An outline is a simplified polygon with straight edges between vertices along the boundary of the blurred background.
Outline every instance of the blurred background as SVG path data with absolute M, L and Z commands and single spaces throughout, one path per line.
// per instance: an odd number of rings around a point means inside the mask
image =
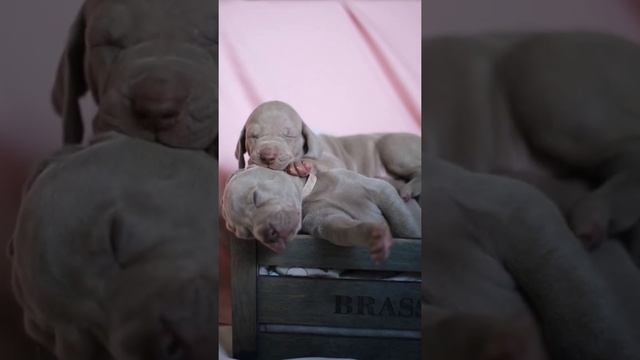
M 260 101 L 277 98 L 290 102 L 316 131 L 339 135 L 357 131 L 351 124 L 372 124 L 372 130 L 380 125 L 393 131 L 420 131 L 420 124 L 415 117 L 420 102 L 398 94 L 396 89 L 419 90 L 419 61 L 414 50 L 399 50 L 396 46 L 416 37 L 419 20 L 419 1 L 364 0 L 345 3 L 334 1 L 283 1 L 291 10 L 277 10 L 276 1 L 242 1 L 220 0 L 220 151 L 221 177 L 236 166 L 232 155 L 240 128 L 252 108 Z M 62 52 L 69 27 L 82 1 L 6 0 L 0 3 L 0 355 L 2 359 L 32 359 L 35 352 L 23 333 L 20 310 L 14 302 L 9 283 L 9 268 L 5 250 L 7 241 L 12 231 L 20 199 L 21 188 L 29 169 L 61 144 L 61 120 L 54 114 L 50 100 L 50 92 L 59 56 Z M 498 30 L 588 29 L 610 32 L 640 41 L 640 0 L 484 0 L 425 0 L 422 4 L 422 35 L 430 35 L 457 32 L 472 32 Z M 402 86 L 391 84 L 381 57 L 402 64 L 397 74 Z M 362 93 L 349 92 L 353 81 L 372 81 L 369 76 L 378 77 L 380 87 L 367 89 Z M 405 2 L 415 11 L 407 28 L 396 26 Z M 286 64 L 299 77 L 294 83 L 278 77 Z M 85 97 L 83 104 L 85 122 L 90 122 L 94 110 L 91 99 Z M 292 22 L 278 19 L 297 19 L 307 6 L 313 9 L 315 16 Z M 379 9 L 384 3 L 393 3 L 396 10 L 389 10 L 389 18 Z M 242 76 L 246 76 L 255 87 L 241 85 Z M 287 42 L 282 44 L 274 34 L 287 35 Z M 371 94 L 375 95 L 364 107 L 361 102 Z M 318 52 L 321 44 L 331 47 L 328 51 Z M 254 6 L 263 8 L 259 14 L 250 9 Z M 223 257 L 220 264 L 224 270 L 227 259 Z M 350 64 L 339 68 L 329 64 Z M 328 40 L 329 35 L 337 37 L 334 42 Z M 377 103 L 381 97 L 387 98 L 384 103 Z M 281 50 L 268 54 L 276 46 Z M 307 51 L 317 55 L 307 58 Z M 335 127 L 324 126 L 344 122 Z M 379 53 L 374 58 L 366 54 Z M 253 21 L 262 26 L 252 27 Z

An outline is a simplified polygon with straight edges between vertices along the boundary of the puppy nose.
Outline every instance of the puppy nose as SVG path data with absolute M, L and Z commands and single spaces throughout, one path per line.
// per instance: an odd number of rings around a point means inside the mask
M 277 155 L 277 153 L 274 149 L 270 148 L 267 148 L 260 151 L 260 158 L 264 163 L 269 164 L 273 163 L 276 159 Z
M 286 226 L 288 225 L 275 226 L 270 223 L 264 233 L 264 238 L 267 243 L 275 243 L 282 239 L 288 239 L 293 233 L 296 229 L 295 226 Z
M 267 228 L 265 229 L 264 238 L 267 243 L 273 243 L 277 242 L 280 234 L 276 228 L 273 224 L 269 224 Z
M 169 73 L 163 74 L 150 74 L 133 83 L 131 89 L 131 103 L 133 111 L 141 123 L 145 128 L 162 130 L 174 126 L 188 96 L 188 87 L 185 80 L 181 79 L 180 75 Z

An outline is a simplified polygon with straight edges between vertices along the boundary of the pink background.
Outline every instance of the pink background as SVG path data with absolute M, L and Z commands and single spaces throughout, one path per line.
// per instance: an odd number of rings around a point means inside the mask
M 420 0 L 398 1 L 256 1 L 252 2 L 224 1 L 220 2 L 220 93 L 219 98 L 220 164 L 222 181 L 228 172 L 238 167 L 233 152 L 242 127 L 250 112 L 262 102 L 276 99 L 290 103 L 315 132 L 339 135 L 379 131 L 400 131 L 420 133 Z
M 219 140 L 220 192 L 229 174 L 238 167 L 234 152 L 241 129 L 252 110 L 263 101 L 282 100 L 292 105 L 315 132 L 338 135 L 373 132 L 421 132 L 420 84 L 421 70 L 421 3 L 417 0 L 387 1 L 355 1 L 220 1 L 219 100 Z M 220 320 L 229 323 L 228 234 L 222 225 Z

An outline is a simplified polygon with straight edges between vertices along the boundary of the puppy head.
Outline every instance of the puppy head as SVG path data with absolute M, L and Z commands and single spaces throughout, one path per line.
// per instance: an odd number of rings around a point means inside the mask
M 54 108 L 64 117 L 65 143 L 77 143 L 82 141 L 83 131 L 77 99 L 89 88 L 99 106 L 93 125 L 95 132 L 114 130 L 128 135 L 158 142 L 173 147 L 205 149 L 211 145 L 217 132 L 217 6 L 210 1 L 192 0 L 173 2 L 162 0 L 147 1 L 141 0 L 90 0 L 85 3 L 71 29 L 68 43 L 60 63 L 53 91 Z
M 256 166 L 253 166 L 235 173 L 226 184 L 222 199 L 222 215 L 225 220 L 227 229 L 232 232 L 239 238 L 244 239 L 255 238 L 271 250 L 279 252 L 285 249 L 287 244 L 297 233 L 301 227 L 301 190 L 285 172 L 272 170 Z
M 271 101 L 259 105 L 250 115 L 241 133 L 236 149 L 236 157 L 239 162 L 239 168 L 244 168 L 244 152 L 249 154 L 249 163 L 277 170 L 282 170 L 293 161 L 303 158 L 318 158 L 320 153 L 319 139 L 303 121 L 297 112 L 289 105 L 280 101 Z
M 50 163 L 33 182 L 25 195 L 17 223 L 13 248 L 13 269 L 28 318 L 36 318 L 53 331 L 52 336 L 68 346 L 56 350 L 59 358 L 176 359 L 211 359 L 216 352 L 217 310 L 217 271 L 215 233 L 217 179 L 214 162 L 204 152 L 173 149 L 120 135 L 102 137 L 89 146 Z

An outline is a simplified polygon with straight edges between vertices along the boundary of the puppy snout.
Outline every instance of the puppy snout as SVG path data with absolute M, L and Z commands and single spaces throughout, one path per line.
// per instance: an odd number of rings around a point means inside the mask
M 166 129 L 175 125 L 188 97 L 189 91 L 187 81 L 177 74 L 169 72 L 164 74 L 149 74 L 133 83 L 131 89 L 131 100 L 132 110 L 145 128 L 152 129 Z
M 265 230 L 264 238 L 266 243 L 277 243 L 280 236 L 279 232 L 276 227 L 272 224 L 269 224 Z
M 278 153 L 274 148 L 265 148 L 261 150 L 259 154 L 260 158 L 261 161 L 266 164 L 271 164 L 277 159 Z
M 263 236 L 266 243 L 271 244 L 276 243 L 282 240 L 288 240 L 293 234 L 296 228 L 281 226 L 277 226 L 271 223 L 265 228 Z

